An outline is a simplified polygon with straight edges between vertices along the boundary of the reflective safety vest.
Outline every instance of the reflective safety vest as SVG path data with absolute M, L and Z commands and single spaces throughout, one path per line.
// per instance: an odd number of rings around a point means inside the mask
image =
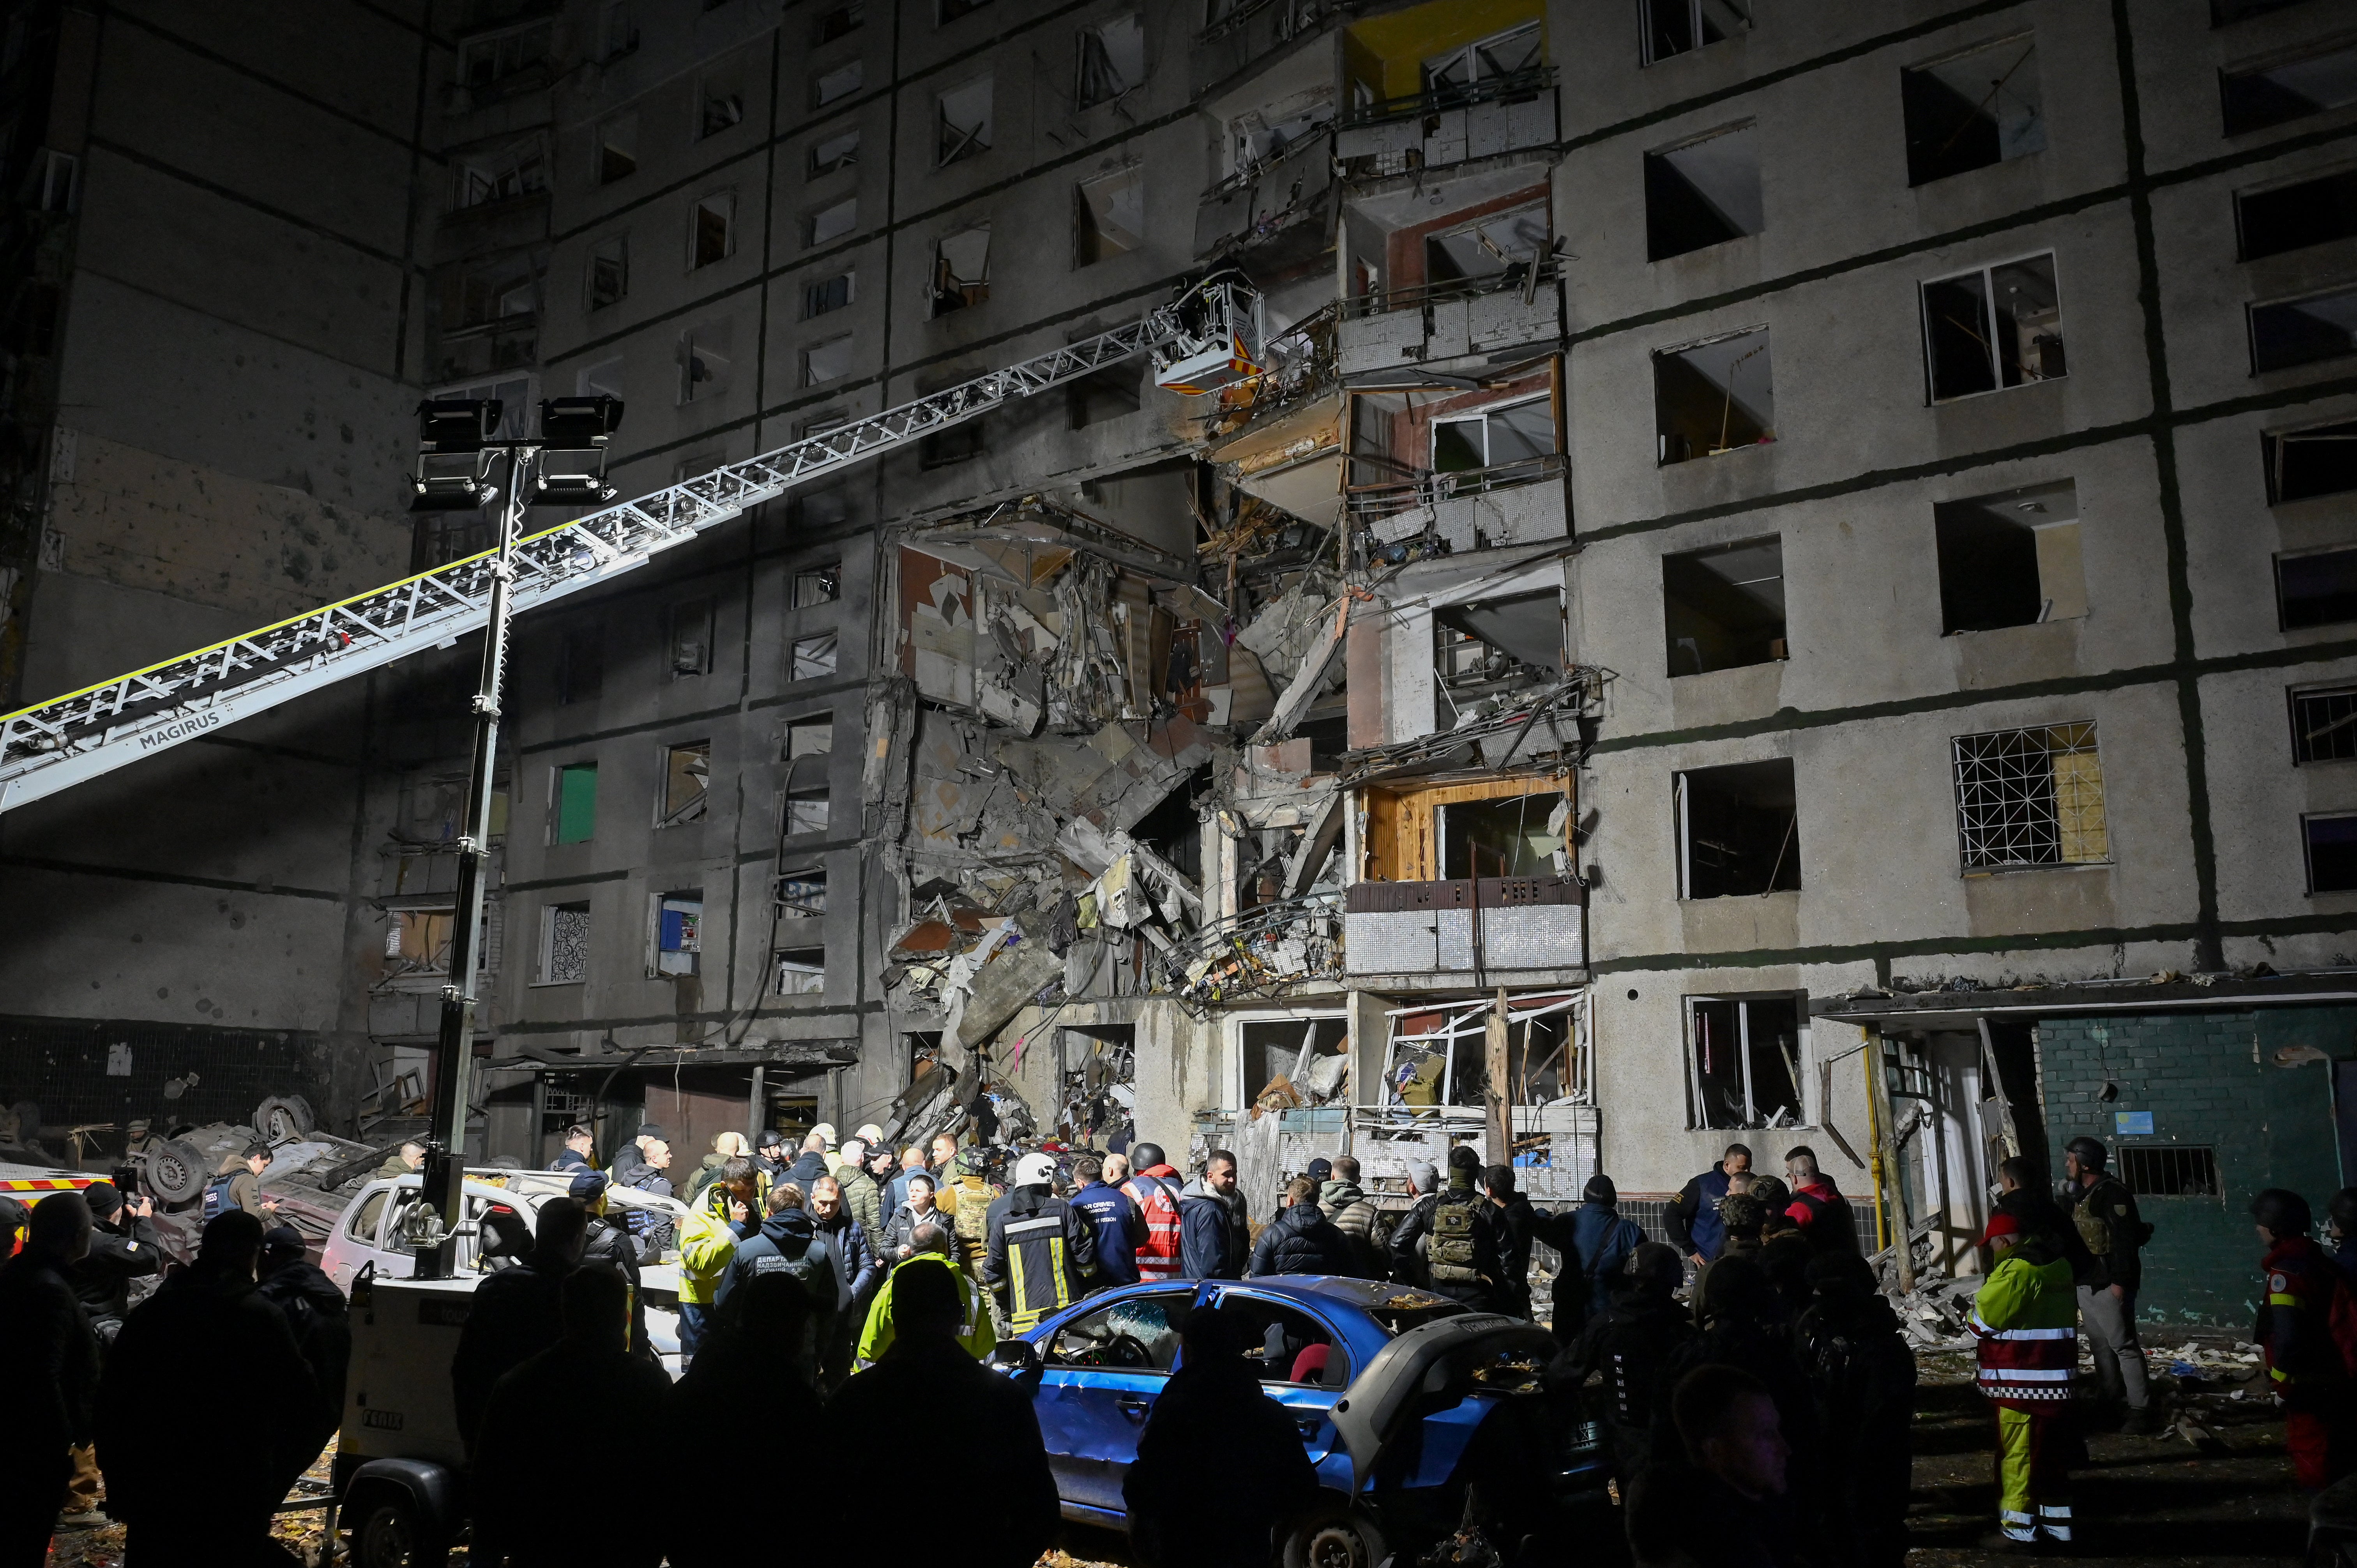
M 2052 1411 L 2068 1405 L 2076 1366 L 2077 1305 L 2069 1262 L 2060 1258 L 2040 1266 L 2016 1255 L 1999 1261 L 1976 1297 L 1971 1326 L 1978 1339 L 1978 1387 L 1992 1402 L 2023 1411 Z
M 1145 1220 L 1148 1237 L 1135 1251 L 1135 1259 L 1142 1282 L 1178 1277 L 1182 1255 L 1178 1183 L 1168 1177 L 1139 1173 L 1124 1185 L 1122 1190 L 1135 1203 Z
M 1007 1214 L 1004 1226 L 1004 1245 L 1008 1272 L 1008 1304 L 1010 1323 L 1018 1331 L 1028 1329 L 1073 1300 L 1067 1251 L 1065 1206 L 1059 1201 L 1049 1208 L 1024 1215 Z

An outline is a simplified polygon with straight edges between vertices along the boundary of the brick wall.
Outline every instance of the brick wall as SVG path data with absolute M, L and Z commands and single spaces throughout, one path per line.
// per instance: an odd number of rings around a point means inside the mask
M 2330 1058 L 2357 1056 L 2357 1008 L 2263 1008 L 2193 1015 L 2077 1017 L 2040 1021 L 2036 1035 L 2050 1167 L 2060 1174 L 2063 1144 L 2079 1135 L 2095 1136 L 2115 1151 L 2137 1144 L 2209 1147 L 2215 1156 L 2222 1194 L 2211 1197 L 2139 1196 L 2139 1207 L 2156 1232 L 2145 1254 L 2139 1316 L 2147 1322 L 2246 1325 L 2252 1317 L 2259 1251 L 2246 1211 L 2251 1197 L 2261 1188 L 2282 1186 L 2303 1193 L 2319 1215 L 2341 1180 L 2331 1107 L 2330 1066 L 2321 1060 L 2278 1067 L 2276 1051 L 2309 1045 Z M 2154 1129 L 2150 1137 L 2117 1135 L 2116 1113 L 2150 1112 Z
M 0 1016 L 0 1102 L 36 1101 L 47 1126 L 124 1122 L 137 1116 L 174 1123 L 248 1122 L 265 1097 L 302 1094 L 323 1119 L 328 1115 L 328 1050 L 324 1036 L 311 1032 L 251 1030 L 129 1020 L 82 1021 Z M 122 1133 L 98 1134 L 98 1147 L 119 1153 Z M 166 1085 L 176 1079 L 183 1086 L 178 1096 L 167 1097 Z M 50 1152 L 63 1155 L 63 1139 L 51 1138 Z

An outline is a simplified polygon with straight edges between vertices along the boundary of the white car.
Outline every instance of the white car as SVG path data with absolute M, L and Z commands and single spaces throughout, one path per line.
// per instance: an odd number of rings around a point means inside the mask
M 414 1273 L 415 1258 L 401 1238 L 404 1224 L 421 1199 L 421 1175 L 371 1180 L 350 1201 L 321 1251 L 319 1266 L 347 1296 L 363 1268 L 372 1264 L 378 1277 L 408 1278 Z M 493 1271 L 479 1251 L 482 1215 L 495 1203 L 516 1209 L 528 1228 L 534 1225 L 541 1202 L 564 1194 L 571 1173 L 470 1168 L 465 1183 L 465 1213 L 457 1230 L 456 1265 L 459 1277 L 475 1277 Z M 664 1262 L 641 1265 L 640 1289 L 646 1310 L 649 1340 L 673 1379 L 682 1372 L 678 1341 L 678 1272 L 674 1253 L 666 1253 Z M 662 1213 L 675 1222 L 686 1210 L 676 1200 L 623 1187 L 608 1187 L 609 1209 L 640 1208 Z

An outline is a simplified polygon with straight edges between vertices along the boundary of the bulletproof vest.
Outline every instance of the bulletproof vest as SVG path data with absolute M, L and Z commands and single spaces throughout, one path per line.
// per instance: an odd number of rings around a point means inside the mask
M 1476 1240 L 1480 1196 L 1472 1190 L 1452 1188 L 1441 1194 L 1433 1215 L 1426 1261 L 1429 1277 L 1437 1283 L 1470 1283 L 1479 1282 Z
M 958 1187 L 958 1200 L 952 1221 L 961 1261 L 971 1266 L 978 1263 L 987 1251 L 988 1208 L 995 1197 L 987 1183 L 974 1178 L 961 1178 Z

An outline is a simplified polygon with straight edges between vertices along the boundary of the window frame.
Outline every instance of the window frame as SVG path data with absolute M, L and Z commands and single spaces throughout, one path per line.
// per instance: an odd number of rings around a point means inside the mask
M 550 901 L 542 905 L 535 965 L 531 983 L 534 987 L 587 983 L 589 968 L 588 929 L 592 917 L 592 906 L 588 899 Z M 562 913 L 580 915 L 585 927 L 580 974 L 559 976 L 553 974 L 557 917 Z
M 647 978 L 653 980 L 700 976 L 702 950 L 701 928 L 706 902 L 703 887 L 651 893 L 648 897 L 649 915 L 645 961 Z M 692 903 L 695 906 L 692 916 L 682 910 L 683 932 L 682 941 L 695 944 L 674 949 L 663 947 L 663 921 L 671 905 Z M 663 959 L 668 952 L 681 955 L 684 966 L 663 967 Z
M 551 847 L 595 842 L 597 830 L 598 762 L 592 760 L 554 763 L 549 771 L 550 787 L 546 843 Z M 588 832 L 577 838 L 563 838 L 566 775 L 586 772 L 589 778 Z
M 1716 42 L 1732 41 L 1735 33 L 1716 40 L 1702 39 L 1701 7 L 1705 0 L 1684 0 L 1689 35 L 1695 40 L 1685 48 L 1661 54 L 1653 52 L 1653 5 L 1677 0 L 1639 0 L 1640 42 L 1640 67 L 1645 69 L 1667 60 L 1699 52 Z M 1754 0 L 1730 0 L 1743 16 L 1743 33 L 1749 33 L 1756 24 L 1748 12 Z
M 737 254 L 737 190 L 733 185 L 698 197 L 691 207 L 687 248 L 687 271 L 692 273 L 723 263 Z M 715 202 L 723 204 L 716 210 L 722 225 L 720 252 L 707 260 L 698 259 L 704 254 L 705 218 L 716 212 Z
M 2287 687 L 2287 699 L 2292 742 L 2292 759 L 2295 767 L 2330 766 L 2338 763 L 2357 761 L 2357 682 Z M 2338 698 L 2347 698 L 2347 712 L 2336 714 L 2323 714 L 2315 716 L 2328 721 L 2326 727 L 2310 729 L 2309 717 L 2303 715 L 2302 705 Z M 2327 734 L 2344 734 L 2351 748 L 2347 756 L 2313 755 L 2310 742 Z
M 2018 872 L 2111 865 L 2118 860 L 2111 842 L 2107 789 L 2103 771 L 2099 721 L 2091 717 L 2016 726 L 1951 736 L 1949 749 L 1961 875 L 1968 876 Z M 1975 834 L 1996 834 L 2017 824 L 2002 819 L 1976 829 L 1968 820 L 1966 768 L 1969 761 L 1986 763 L 1997 754 L 1968 759 L 1964 749 L 1968 742 L 1995 740 L 2044 734 L 2055 855 L 2050 859 L 1975 859 Z M 2064 828 L 2063 783 L 2052 765 L 2056 756 L 2093 756 L 2093 776 L 2104 843 L 2099 855 L 2069 858 L 2063 846 L 2073 831 L 2084 835 L 2086 828 Z M 2083 730 L 2084 745 L 2057 752 L 2051 740 L 2056 731 Z M 1983 786 L 1992 790 L 2002 787 L 2005 781 L 2000 778 Z M 1980 809 L 1988 811 L 1991 803 L 1983 802 Z
M 628 231 L 606 236 L 591 242 L 585 274 L 585 308 L 591 313 L 614 307 L 628 298 L 630 290 L 630 249 Z M 601 298 L 599 287 L 601 270 L 610 273 L 615 284 L 610 296 Z
M 1976 398 L 2069 378 L 2067 338 L 2062 329 L 2061 281 L 2058 252 L 2051 248 L 1997 260 L 1917 282 L 1920 326 L 1923 340 L 1926 406 L 1944 406 Z M 2063 371 L 2050 377 L 2023 360 L 2017 365 L 2022 379 L 2008 384 L 1996 329 L 1997 297 L 1995 272 L 2044 259 L 2053 275 L 2054 337 L 2063 359 Z M 1976 391 L 1939 396 L 1930 290 L 1935 286 L 1974 277 L 1980 283 L 1980 303 L 1984 315 L 1979 326 L 1986 360 L 1992 385 Z
M 712 743 L 709 738 L 664 744 L 657 750 L 657 779 L 654 792 L 652 827 L 659 832 L 689 825 L 703 820 L 710 803 Z M 671 804 L 671 780 L 674 759 L 683 754 L 692 757 L 700 753 L 705 764 L 705 789 L 673 808 Z
M 1690 1131 L 1758 1131 L 1799 1132 L 1817 1126 L 1823 1108 L 1812 1106 L 1809 1081 L 1813 1046 L 1806 991 L 1690 993 L 1681 997 Z M 1794 1053 L 1787 1069 L 1794 1076 L 1796 1121 L 1771 1127 L 1760 1115 L 1754 1094 L 1750 1044 L 1752 1004 L 1778 1001 L 1793 1007 L 1795 1025 Z M 1738 1057 L 1746 1121 L 1720 1122 L 1710 1120 L 1704 1092 L 1698 1047 L 1700 1004 L 1733 1004 L 1737 1011 Z
M 2302 858 L 2306 896 L 2310 897 L 2328 897 L 2357 893 L 2357 876 L 2348 886 L 2326 888 L 2318 886 L 2315 860 L 2316 842 L 2310 829 L 2313 824 L 2325 822 L 2357 822 L 2357 811 L 2319 811 L 2300 813 Z

